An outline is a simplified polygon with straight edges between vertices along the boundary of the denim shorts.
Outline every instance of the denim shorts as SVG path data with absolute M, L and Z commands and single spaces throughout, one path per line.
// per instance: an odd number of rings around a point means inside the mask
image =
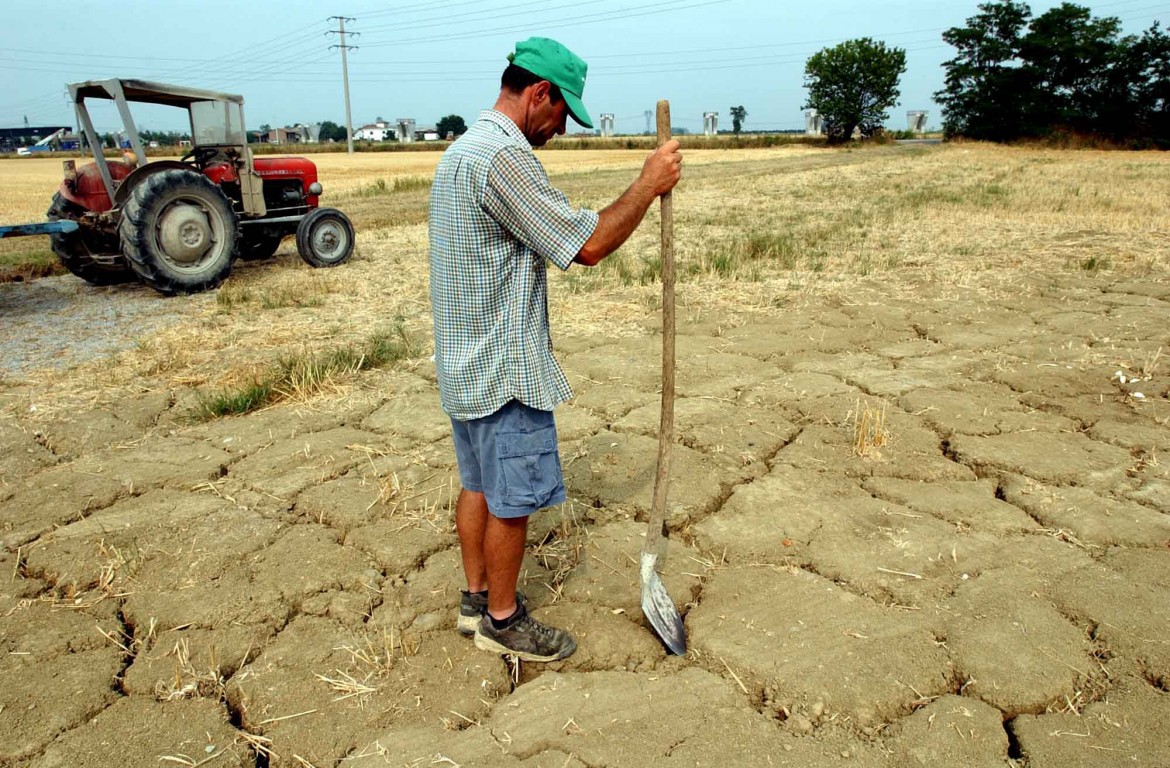
M 462 485 L 465 490 L 484 493 L 490 513 L 499 518 L 527 517 L 540 509 L 563 503 L 566 498 L 553 413 L 531 408 L 513 399 L 494 413 L 482 418 L 466 421 L 452 419 L 453 437 Z

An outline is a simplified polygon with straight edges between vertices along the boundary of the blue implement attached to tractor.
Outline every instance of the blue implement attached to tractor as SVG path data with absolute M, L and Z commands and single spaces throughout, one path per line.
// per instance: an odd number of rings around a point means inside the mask
M 0 226 L 0 239 L 4 238 L 37 235 L 67 234 L 79 230 L 79 224 L 75 221 L 63 219 L 62 220 L 29 224 Z

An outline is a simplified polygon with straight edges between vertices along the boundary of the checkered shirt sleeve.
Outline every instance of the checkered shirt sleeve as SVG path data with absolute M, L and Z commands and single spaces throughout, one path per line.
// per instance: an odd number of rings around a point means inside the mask
M 552 187 L 543 168 L 530 149 L 507 147 L 497 154 L 492 164 L 483 200 L 483 209 L 514 237 L 530 249 L 551 261 L 562 270 L 567 270 L 597 224 L 592 211 L 574 211 L 565 195 Z

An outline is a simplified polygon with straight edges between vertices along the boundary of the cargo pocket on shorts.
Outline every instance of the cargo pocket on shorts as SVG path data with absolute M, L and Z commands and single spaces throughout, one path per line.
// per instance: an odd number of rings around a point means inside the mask
M 497 433 L 497 451 L 500 462 L 501 492 L 502 502 L 509 507 L 530 508 L 534 511 L 544 506 L 561 484 L 561 477 L 555 427 L 551 426 L 526 433 Z

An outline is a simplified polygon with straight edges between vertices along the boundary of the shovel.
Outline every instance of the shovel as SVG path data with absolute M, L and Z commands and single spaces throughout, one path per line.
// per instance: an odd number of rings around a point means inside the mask
M 660 556 L 665 550 L 664 532 L 671 449 L 673 441 L 675 364 L 675 332 L 673 222 L 671 192 L 661 195 L 661 236 L 663 303 L 663 350 L 661 410 L 657 466 L 648 530 L 640 558 L 641 594 L 642 609 L 654 630 L 672 654 L 683 655 L 686 651 L 685 630 L 681 616 L 666 590 L 656 568 Z M 657 103 L 657 142 L 660 147 L 671 139 L 669 101 L 662 100 Z

